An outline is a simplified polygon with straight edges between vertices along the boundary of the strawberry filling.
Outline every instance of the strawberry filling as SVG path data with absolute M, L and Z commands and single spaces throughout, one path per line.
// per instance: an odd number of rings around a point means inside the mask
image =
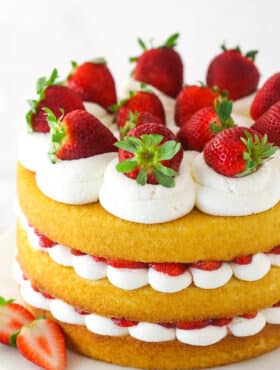
M 273 305 L 273 307 L 280 307 L 280 300 L 279 302 Z
M 241 265 L 247 265 L 251 263 L 252 261 L 252 256 L 250 255 L 246 255 L 248 256 L 241 256 L 237 257 L 233 260 L 233 264 L 234 263 Z
M 86 254 L 76 249 L 71 249 L 71 254 L 75 256 L 81 256 Z
M 242 317 L 248 319 L 253 319 L 257 316 L 257 312 L 252 312 L 245 314 L 240 317 Z
M 138 269 L 145 268 L 146 266 L 146 264 L 144 263 L 131 261 L 121 260 L 107 260 L 107 264 L 110 266 L 117 268 L 121 268 Z
M 81 315 L 88 315 L 91 313 L 87 311 L 76 307 L 74 308 L 75 312 L 79 313 Z
M 212 261 L 208 260 L 210 261 L 200 261 L 196 263 L 192 263 L 191 266 L 191 267 L 196 268 L 202 270 L 208 271 L 212 271 L 216 270 L 220 268 L 222 264 L 222 262 L 218 261 Z
M 97 262 L 106 262 L 106 259 L 102 257 L 92 256 L 93 259 Z
M 39 245 L 43 248 L 51 248 L 57 244 L 46 236 L 44 235 L 34 228 L 34 231 L 37 236 L 38 236 L 39 240 Z
M 223 318 L 219 319 L 213 319 L 211 323 L 212 325 L 221 327 L 229 324 L 232 320 L 232 318 Z
M 153 263 L 149 265 L 150 267 L 159 272 L 172 276 L 178 276 L 184 274 L 186 270 L 186 266 L 184 264 L 176 263 Z
M 172 329 L 170 328 L 175 328 L 175 323 L 160 323 L 158 324 L 164 327 L 170 329 L 168 328 Z
M 206 327 L 211 324 L 211 320 L 202 320 L 198 321 L 182 322 L 180 322 L 176 323 L 176 328 L 180 329 L 187 330 L 201 329 Z
M 137 321 L 125 320 L 127 319 L 119 318 L 112 318 L 112 321 L 117 325 L 121 327 L 131 327 L 137 325 Z
M 280 245 L 277 246 L 271 249 L 268 253 L 280 255 Z

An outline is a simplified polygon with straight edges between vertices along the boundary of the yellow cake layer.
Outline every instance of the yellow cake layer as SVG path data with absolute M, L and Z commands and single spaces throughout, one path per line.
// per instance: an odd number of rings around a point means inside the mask
M 229 336 L 217 344 L 205 347 L 198 347 L 186 345 L 177 341 L 161 343 L 147 343 L 139 341 L 129 336 L 123 337 L 112 337 L 93 334 L 84 327 L 75 325 L 66 324 L 59 322 L 65 334 L 68 341 L 68 345 L 74 350 L 92 358 L 126 366 L 149 369 L 186 369 L 211 367 L 236 362 L 254 357 L 270 351 L 280 346 L 280 333 L 279 326 L 275 325 L 268 325 L 257 335 L 244 338 L 240 338 Z M 31 311 L 37 316 L 43 314 L 50 318 L 54 319 L 49 312 L 36 309 L 28 306 Z
M 175 221 L 162 224 L 146 225 L 129 222 L 119 219 L 105 211 L 99 203 L 77 206 L 66 205 L 52 200 L 44 195 L 37 187 L 34 174 L 23 168 L 19 163 L 17 177 L 18 198 L 21 208 L 31 224 L 51 239 L 63 245 L 78 249 L 89 254 L 115 259 L 123 259 L 147 262 L 194 262 L 200 260 L 230 260 L 237 256 L 256 253 L 262 251 L 267 251 L 280 243 L 280 203 L 271 210 L 255 215 L 240 217 L 226 217 L 210 216 L 194 210 L 189 214 Z
M 17 237 L 18 251 L 18 259 L 26 275 L 37 287 L 50 294 L 65 301 L 73 306 L 108 317 L 122 317 L 136 321 L 165 322 L 182 321 L 235 316 L 271 306 L 280 300 L 280 268 L 271 268 L 270 272 L 262 279 L 255 282 L 240 281 L 234 278 L 223 287 L 212 290 L 205 290 L 192 286 L 177 293 L 170 294 L 157 292 L 148 286 L 132 291 L 125 291 L 114 286 L 106 279 L 91 281 L 79 277 L 71 267 L 64 267 L 55 263 L 46 253 L 34 250 L 28 241 L 26 232 L 18 226 Z

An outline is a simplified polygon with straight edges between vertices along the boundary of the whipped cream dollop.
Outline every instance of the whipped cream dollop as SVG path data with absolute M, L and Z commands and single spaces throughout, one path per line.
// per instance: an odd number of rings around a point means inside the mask
M 41 191 L 47 196 L 52 199 L 63 203 L 76 205 L 89 203 L 97 201 L 100 188 L 103 181 L 103 177 L 104 171 L 107 165 L 117 154 L 112 152 L 96 155 L 91 157 L 72 160 L 60 160 L 54 164 L 46 159 L 42 161 L 36 175 L 36 182 Z
M 194 346 L 208 346 L 220 341 L 229 334 L 238 337 L 245 337 L 254 335 L 258 333 L 265 327 L 266 323 L 275 324 L 280 324 L 280 307 L 271 307 L 258 312 L 256 316 L 252 318 L 234 317 L 229 324 L 221 326 L 211 324 L 211 319 L 207 326 L 197 329 L 186 329 L 176 328 L 175 325 L 144 322 L 124 322 L 122 319 L 118 320 L 87 312 L 75 309 L 75 308 L 62 300 L 46 295 L 39 291 L 35 291 L 29 280 L 20 279 L 21 293 L 24 301 L 34 307 L 41 309 L 50 311 L 54 318 L 64 323 L 84 326 L 94 334 L 117 337 L 130 335 L 138 340 L 145 342 L 163 342 L 177 340 L 182 343 Z
M 234 122 L 237 126 L 246 127 L 251 127 L 254 122 L 249 116 L 242 115 L 240 114 L 232 113 L 231 116 Z
M 191 211 L 194 207 L 195 193 L 195 188 L 191 174 L 188 155 L 184 154 L 184 158 L 181 164 L 178 176 L 175 177 L 175 188 L 167 188 L 160 185 L 147 184 L 143 186 L 137 184 L 136 180 L 129 178 L 116 170 L 117 159 L 114 159 L 107 167 L 104 174 L 104 182 L 99 193 L 100 202 L 104 209 L 110 213 L 122 219 L 138 223 L 149 224 L 167 222 L 182 217 Z
M 233 111 L 232 109 L 233 114 L 236 114 L 241 116 L 245 116 L 249 118 L 250 118 L 250 110 L 251 106 L 256 94 L 256 92 L 253 93 L 245 97 L 238 99 L 233 102 Z
M 158 96 L 163 106 L 165 112 L 166 124 L 169 129 L 176 134 L 179 129 L 179 128 L 176 124 L 174 119 L 175 117 L 175 107 L 176 99 L 173 98 L 168 96 L 153 86 L 145 83 L 146 87 Z M 137 91 L 141 90 L 141 85 L 142 83 L 131 78 L 124 85 L 121 91 L 121 97 L 126 99 L 129 95 L 129 91 Z
M 205 289 L 215 289 L 224 285 L 231 279 L 233 273 L 232 269 L 228 263 L 222 263 L 220 267 L 217 269 L 209 271 L 200 269 L 195 267 L 191 267 L 190 270 L 192 274 L 193 278 L 194 285 L 195 285 L 200 288 Z
M 83 103 L 85 107 L 86 111 L 87 111 L 97 118 L 105 126 L 115 135 L 117 133 L 118 135 L 118 130 L 116 124 L 114 124 L 114 115 L 110 113 L 100 105 L 99 104 L 87 101 L 84 101 Z
M 237 216 L 248 215 L 262 212 L 271 208 L 277 204 L 280 199 L 280 165 L 279 158 L 275 157 L 268 161 L 255 172 L 247 176 L 238 178 L 226 177 L 214 171 L 205 161 L 203 153 L 201 153 L 192 161 L 192 169 L 194 178 L 196 185 L 196 207 L 203 212 L 208 214 L 222 216 Z
M 35 172 L 41 167 L 41 163 L 47 159 L 50 142 L 49 133 L 38 133 L 34 132 L 30 133 L 24 132 L 19 136 L 18 147 L 18 159 L 22 166 L 28 170 Z
M 269 258 L 266 254 L 262 253 L 259 253 L 253 256 L 252 255 L 252 259 L 251 263 L 242 265 L 243 264 L 231 263 L 231 265 L 234 276 L 239 279 L 245 281 L 254 281 L 259 280 L 265 276 L 269 271 L 271 267 L 271 263 Z
M 150 286 L 154 289 L 161 292 L 168 293 L 173 293 L 178 292 L 189 287 L 192 283 L 192 276 L 187 269 L 184 273 L 177 276 L 172 276 L 162 272 L 158 271 L 151 267 L 150 267 L 148 271 L 148 278 Z

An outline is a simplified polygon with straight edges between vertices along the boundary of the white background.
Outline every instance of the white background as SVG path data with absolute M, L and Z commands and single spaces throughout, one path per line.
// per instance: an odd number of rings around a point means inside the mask
M 127 58 L 140 52 L 135 39 L 139 36 L 148 41 L 153 36 L 155 45 L 162 43 L 170 34 L 179 31 L 181 35 L 178 48 L 182 55 L 185 65 L 185 82 L 192 82 L 205 79 L 205 73 L 209 60 L 218 52 L 220 43 L 225 39 L 229 46 L 235 46 L 238 42 L 245 51 L 256 48 L 260 51 L 257 60 L 263 79 L 280 69 L 280 2 L 276 0 L 147 0 L 51 0 L 0 0 L 0 222 L 0 231 L 12 222 L 11 200 L 14 195 L 14 172 L 16 160 L 16 136 L 19 128 L 25 128 L 24 115 L 27 109 L 26 99 L 34 96 L 34 82 L 40 75 L 48 75 L 54 66 L 58 68 L 61 76 L 65 76 L 69 69 L 69 61 L 74 59 L 80 62 L 99 56 L 105 56 L 119 85 L 126 79 L 131 69 Z

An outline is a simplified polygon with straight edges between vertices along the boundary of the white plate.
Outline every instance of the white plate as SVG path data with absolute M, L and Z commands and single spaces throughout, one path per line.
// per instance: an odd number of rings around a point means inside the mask
M 20 300 L 17 287 L 13 281 L 11 275 L 11 268 L 15 252 L 15 233 L 11 230 L 0 237 L 0 295 L 9 298 L 16 298 Z M 235 364 L 211 369 L 213 370 L 279 370 L 280 366 L 280 349 L 262 356 L 255 359 Z M 39 368 L 26 360 L 14 349 L 0 344 L 0 370 L 38 370 Z M 87 358 L 69 351 L 68 350 L 67 370 L 129 370 L 129 368 L 120 367 L 93 360 Z

